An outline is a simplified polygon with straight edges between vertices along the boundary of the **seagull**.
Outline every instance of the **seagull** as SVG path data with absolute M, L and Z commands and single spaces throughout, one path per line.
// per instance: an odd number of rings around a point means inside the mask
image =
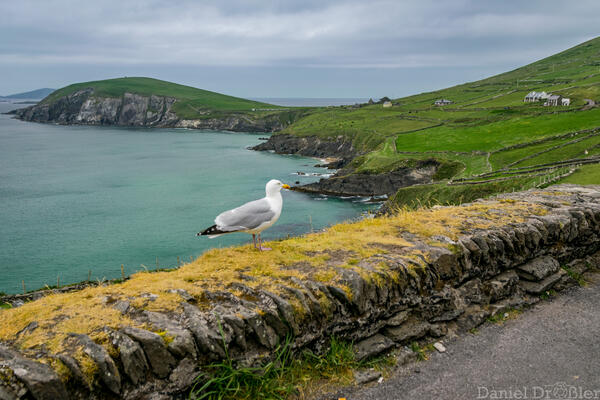
M 218 215 L 214 220 L 215 224 L 201 232 L 197 233 L 197 236 L 206 235 L 210 238 L 214 238 L 223 234 L 237 232 L 243 232 L 252 234 L 254 247 L 261 251 L 271 250 L 271 248 L 263 247 L 261 241 L 261 232 L 273 225 L 278 219 L 282 211 L 283 200 L 280 192 L 282 188 L 286 189 L 290 189 L 289 185 L 283 183 L 278 180 L 272 179 L 266 185 L 266 197 L 261 199 L 249 202 L 239 207 L 224 212 Z M 257 245 L 257 236 L 258 238 L 258 248 Z

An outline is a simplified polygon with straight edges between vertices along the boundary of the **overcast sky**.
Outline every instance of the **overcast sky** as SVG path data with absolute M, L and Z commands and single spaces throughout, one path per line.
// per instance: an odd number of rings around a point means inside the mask
M 351 1 L 185 0 L 98 0 L 94 1 L 50 0 L 0 0 L 0 95 L 48 87 L 57 88 L 75 82 L 126 76 L 148 76 L 244 97 L 397 97 L 479 79 L 529 63 L 600 35 L 600 0 L 491 1 L 483 0 L 374 0 Z

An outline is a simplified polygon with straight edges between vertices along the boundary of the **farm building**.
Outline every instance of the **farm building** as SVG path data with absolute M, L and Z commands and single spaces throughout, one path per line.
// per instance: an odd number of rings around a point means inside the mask
M 524 101 L 525 102 L 535 102 L 541 100 L 546 99 L 550 96 L 544 91 L 540 92 L 532 91 L 525 96 Z
M 562 105 L 562 96 L 558 95 L 550 95 L 547 100 L 544 104 L 544 106 L 555 106 Z
M 562 106 L 569 106 L 570 104 L 570 98 L 562 98 L 561 103 Z
M 438 106 L 442 106 L 452 104 L 453 102 L 447 99 L 439 99 L 435 101 L 434 105 Z
M 392 102 L 390 101 L 385 101 L 383 104 L 383 108 L 387 108 L 392 107 Z

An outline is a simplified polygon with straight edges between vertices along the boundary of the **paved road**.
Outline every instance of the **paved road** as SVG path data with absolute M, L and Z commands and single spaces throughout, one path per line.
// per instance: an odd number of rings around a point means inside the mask
M 572 289 L 549 301 L 542 302 L 518 317 L 499 325 L 486 323 L 475 335 L 468 334 L 446 343 L 447 353 L 434 353 L 428 361 L 415 363 L 403 367 L 392 377 L 382 383 L 367 387 L 343 390 L 330 398 L 344 397 L 349 400 L 400 399 L 600 399 L 600 287 L 596 274 L 594 283 L 582 288 Z

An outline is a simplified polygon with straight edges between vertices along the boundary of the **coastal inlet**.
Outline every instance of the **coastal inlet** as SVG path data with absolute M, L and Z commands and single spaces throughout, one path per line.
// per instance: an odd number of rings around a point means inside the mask
M 2 175 L 0 190 L 0 292 L 13 293 L 23 292 L 22 280 L 28 290 L 56 284 L 58 277 L 61 285 L 86 280 L 91 270 L 91 280 L 121 278 L 121 263 L 127 276 L 139 270 L 174 267 L 179 259 L 182 264 L 211 247 L 224 247 L 249 241 L 247 235 L 237 234 L 210 240 L 194 236 L 198 229 L 213 222 L 214 215 L 247 201 L 264 196 L 264 184 L 271 178 L 293 185 L 313 182 L 332 171 L 313 166 L 320 162 L 312 158 L 246 150 L 248 146 L 259 144 L 261 135 L 176 129 L 157 129 L 66 126 L 25 123 L 0 114 L 0 168 Z M 270 240 L 317 230 L 329 224 L 358 217 L 364 212 L 379 207 L 357 199 L 343 200 L 333 197 L 314 196 L 286 191 L 283 214 L 277 224 L 265 232 L 264 239 Z

